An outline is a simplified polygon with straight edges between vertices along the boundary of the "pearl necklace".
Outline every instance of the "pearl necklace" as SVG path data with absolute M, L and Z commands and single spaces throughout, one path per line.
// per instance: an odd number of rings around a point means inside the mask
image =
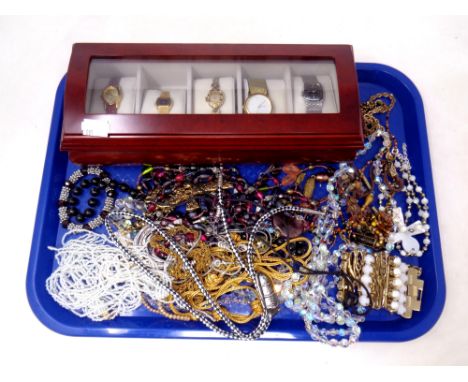
M 357 157 L 364 155 L 372 146 L 378 137 L 382 137 L 382 146 L 376 156 L 373 165 L 374 180 L 380 193 L 378 195 L 379 210 L 383 212 L 386 208 L 385 205 L 390 206 L 394 225 L 394 231 L 388 238 L 386 247 L 387 251 L 391 251 L 395 248 L 398 249 L 401 256 L 415 256 L 420 257 L 428 250 L 430 242 L 430 225 L 428 224 L 429 212 L 428 200 L 421 187 L 417 182 L 415 176 L 411 174 L 411 164 L 408 157 L 406 144 L 402 144 L 402 153 L 395 144 L 391 151 L 395 158 L 394 165 L 396 170 L 400 172 L 405 185 L 402 191 L 406 193 L 406 212 L 403 213 L 402 209 L 397 207 L 397 203 L 395 199 L 391 197 L 389 191 L 381 178 L 382 166 L 381 162 L 378 156 L 390 149 L 392 137 L 390 133 L 386 131 L 380 126 L 374 133 L 369 136 L 364 149 L 357 153 Z M 412 216 L 412 211 L 414 205 L 420 219 L 410 225 L 409 220 Z M 421 249 L 419 241 L 413 237 L 420 234 L 424 234 L 423 246 Z

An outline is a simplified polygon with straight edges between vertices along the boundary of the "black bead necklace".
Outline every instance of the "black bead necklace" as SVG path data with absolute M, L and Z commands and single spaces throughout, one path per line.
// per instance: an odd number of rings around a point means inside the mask
M 103 224 L 104 220 L 114 207 L 115 199 L 117 195 L 117 190 L 127 193 L 135 197 L 139 197 L 139 193 L 135 190 L 133 190 L 126 184 L 122 182 L 117 182 L 111 179 L 108 173 L 97 166 L 88 166 L 77 170 L 67 179 L 62 187 L 58 203 L 59 205 L 59 217 L 61 225 L 67 229 L 87 229 L 91 230 L 96 228 Z M 84 195 L 84 189 L 89 189 L 90 198 L 86 200 L 87 207 L 83 210 L 79 210 L 80 199 L 79 197 Z M 102 202 L 97 198 L 105 193 L 105 199 L 100 213 L 97 213 L 96 209 Z M 84 178 L 89 175 L 93 177 L 89 179 Z

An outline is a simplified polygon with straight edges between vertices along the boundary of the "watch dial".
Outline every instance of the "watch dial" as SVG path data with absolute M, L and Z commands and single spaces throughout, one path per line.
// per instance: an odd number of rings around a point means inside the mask
M 214 107 L 219 107 L 223 105 L 225 100 L 225 96 L 223 91 L 217 90 L 210 90 L 210 91 L 206 99 L 210 106 L 216 108 Z
M 110 86 L 105 89 L 104 90 L 102 96 L 105 102 L 110 105 L 114 105 L 117 101 L 119 97 L 119 89 L 113 86 Z
M 246 104 L 245 108 L 248 113 L 259 114 L 267 114 L 272 112 L 272 104 L 270 99 L 264 95 L 256 94 L 251 96 L 246 100 Z
M 314 101 L 319 101 L 323 100 L 323 90 L 322 86 L 318 83 L 315 84 L 315 85 L 309 88 L 303 90 L 303 97 L 309 100 Z
M 172 100 L 169 98 L 158 98 L 157 101 L 157 105 L 160 106 L 170 106 L 172 104 Z

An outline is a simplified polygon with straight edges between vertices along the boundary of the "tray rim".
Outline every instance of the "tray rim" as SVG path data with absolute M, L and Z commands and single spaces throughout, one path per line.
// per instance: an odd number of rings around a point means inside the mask
M 50 184 L 47 180 L 52 176 L 52 166 L 58 153 L 55 149 L 54 140 L 60 140 L 60 128 L 62 120 L 66 74 L 59 84 L 56 93 L 43 173 L 43 178 L 41 183 L 26 281 L 26 291 L 29 304 L 33 312 L 42 324 L 51 330 L 67 336 L 94 337 L 168 338 L 223 339 L 213 333 L 203 330 L 203 337 L 198 329 L 186 330 L 181 335 L 180 330 L 175 330 L 177 335 L 171 334 L 171 328 L 157 328 L 132 330 L 113 328 L 96 328 L 78 327 L 64 324 L 48 313 L 41 303 L 34 283 L 37 267 L 40 249 L 38 245 L 43 234 L 43 222 L 47 211 L 45 201 L 50 189 Z M 404 74 L 398 70 L 388 65 L 376 63 L 356 63 L 356 71 L 377 70 L 393 77 L 406 87 L 413 99 L 417 118 L 417 126 L 420 139 L 420 145 L 423 156 L 427 159 L 421 165 L 426 181 L 433 186 L 425 190 L 428 197 L 431 202 L 431 214 L 436 224 L 431 230 L 433 250 L 436 278 L 436 291 L 432 308 L 417 325 L 403 330 L 395 331 L 389 338 L 389 332 L 385 330 L 378 330 L 362 333 L 364 338 L 359 342 L 400 342 L 412 340 L 420 337 L 430 331 L 438 321 L 444 308 L 446 295 L 445 280 L 435 199 L 430 156 L 423 103 L 420 93 L 412 81 Z M 279 340 L 310 341 L 310 338 L 298 338 L 293 335 L 287 338 L 284 331 L 267 331 L 260 340 Z

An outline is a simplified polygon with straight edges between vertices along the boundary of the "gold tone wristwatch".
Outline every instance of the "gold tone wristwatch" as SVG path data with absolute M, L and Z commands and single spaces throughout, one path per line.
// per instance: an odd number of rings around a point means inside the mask
M 105 112 L 109 114 L 115 114 L 120 106 L 121 101 L 123 96 L 122 91 L 118 83 L 118 80 L 112 80 L 110 81 L 109 85 L 102 90 L 101 97 L 104 103 Z
M 173 101 L 170 95 L 170 91 L 162 91 L 160 95 L 157 99 L 155 103 L 155 105 L 157 109 L 159 114 L 169 114 L 173 106 Z
M 209 91 L 205 99 L 208 104 L 212 109 L 212 113 L 220 113 L 220 109 L 223 105 L 225 101 L 225 92 L 220 89 L 219 78 L 214 78 Z
M 267 114 L 272 113 L 273 109 L 273 105 L 271 100 L 268 95 L 268 90 L 266 80 L 262 79 L 247 79 L 248 87 L 248 96 L 244 103 L 244 112 L 250 114 Z

